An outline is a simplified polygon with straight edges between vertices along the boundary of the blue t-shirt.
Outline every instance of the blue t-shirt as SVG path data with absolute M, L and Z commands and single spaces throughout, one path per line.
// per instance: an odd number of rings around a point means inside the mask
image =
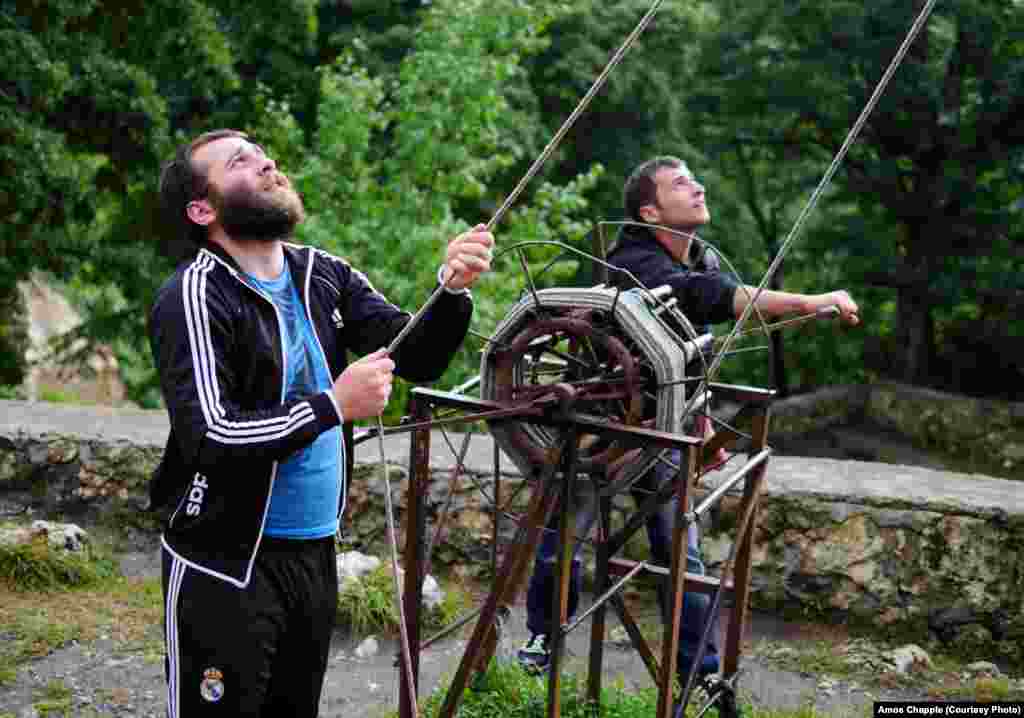
M 299 539 L 313 539 L 332 535 L 337 531 L 344 451 L 340 426 L 323 433 L 310 445 L 279 462 L 273 486 L 265 531 L 270 536 Z M 269 295 L 273 302 L 281 322 L 284 362 L 286 373 L 284 384 L 284 402 L 290 401 L 331 389 L 332 383 L 327 363 L 291 276 L 287 261 L 282 274 L 274 280 L 265 281 L 246 274 L 249 283 Z

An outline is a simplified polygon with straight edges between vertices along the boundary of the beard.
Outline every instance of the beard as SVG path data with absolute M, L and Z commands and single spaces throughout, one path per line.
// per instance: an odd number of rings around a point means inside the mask
M 300 197 L 290 186 L 280 185 L 274 190 L 264 194 L 249 192 L 241 190 L 220 194 L 212 188 L 210 193 L 211 201 L 218 214 L 218 220 L 229 237 L 242 241 L 275 241 L 291 236 L 295 228 L 305 217 L 304 207 Z

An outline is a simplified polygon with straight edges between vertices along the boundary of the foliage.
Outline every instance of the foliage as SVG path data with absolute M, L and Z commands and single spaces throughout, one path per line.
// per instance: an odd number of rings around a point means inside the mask
M 394 633 L 399 630 L 399 615 L 395 605 L 393 571 L 389 565 L 383 565 L 357 579 L 344 582 L 339 592 L 337 618 L 340 625 L 348 627 L 355 635 L 365 635 L 383 631 Z M 443 601 L 435 607 L 421 611 L 421 627 L 440 629 L 454 622 L 469 606 L 469 597 L 463 589 L 456 585 L 446 586 Z
M 116 574 L 116 568 L 109 558 L 86 551 L 80 553 L 54 550 L 49 545 L 45 536 L 30 542 L 16 545 L 0 544 L 0 580 L 18 591 L 50 591 L 65 587 L 82 587 L 94 585 Z
M 227 46 L 230 68 L 238 75 L 240 92 L 232 92 L 204 110 L 203 115 L 211 115 L 197 131 L 219 126 L 246 128 L 254 119 L 258 121 L 269 97 L 289 108 L 304 131 L 311 132 L 316 112 L 317 79 L 310 69 L 316 65 L 319 17 L 317 0 L 279 0 L 275 2 L 257 2 L 234 0 L 211 0 L 206 3 L 214 14 L 218 34 Z
M 396 303 L 411 307 L 424 300 L 447 239 L 470 225 L 455 219 L 457 211 L 477 213 L 497 202 L 496 179 L 532 151 L 540 129 L 519 59 L 539 46 L 546 13 L 509 1 L 484 11 L 481 2 L 446 2 L 423 12 L 405 2 L 395 13 L 422 15 L 424 27 L 390 74 L 371 74 L 357 61 L 356 54 L 380 69 L 367 46 L 353 41 L 336 62 L 318 72 L 308 71 L 326 42 L 317 24 L 326 16 L 307 0 L 242 9 L 229 0 L 189 4 L 176 22 L 191 31 L 169 33 L 168 7 L 158 2 L 110 13 L 101 1 L 75 8 L 62 4 L 56 22 L 45 26 L 34 8 L 9 18 L 12 36 L 34 62 L 18 78 L 53 67 L 47 82 L 21 82 L 31 89 L 48 88 L 42 97 L 24 96 L 40 103 L 39 127 L 18 118 L 7 151 L 19 164 L 28 161 L 28 144 L 54 152 L 53 162 L 12 165 L 3 175 L 28 184 L 7 189 L 0 197 L 20 197 L 16 212 L 5 225 L 12 232 L 44 232 L 46 238 L 19 234 L 6 243 L 0 274 L 16 279 L 39 269 L 65 280 L 87 319 L 63 345 L 81 338 L 111 343 L 125 372 L 130 398 L 144 406 L 155 406 L 159 395 L 145 336 L 145 308 L 170 268 L 157 251 L 180 257 L 179 243 L 163 233 L 152 190 L 157 160 L 195 131 L 218 125 L 237 126 L 255 133 L 296 177 L 313 215 L 300 238 L 349 257 L 358 268 L 375 268 L 373 278 Z M 523 234 L 549 236 L 571 230 L 580 197 L 599 169 L 566 186 L 542 185 L 540 203 L 515 221 Z M 134 135 L 136 145 L 116 147 L 107 137 L 68 126 L 61 113 L 81 84 L 90 88 L 91 100 L 112 112 L 110 124 L 127 123 L 116 112 L 141 108 L 132 118 L 152 131 Z M 89 50 L 98 62 L 120 62 L 125 82 L 135 81 L 132 101 L 120 101 L 112 89 L 93 87 L 91 77 L 77 77 L 77 63 L 46 62 L 45 57 L 75 58 Z M 61 209 L 81 205 L 71 215 L 31 215 L 33 193 L 53 189 L 60 179 Z M 86 49 L 65 50 L 71 30 L 81 27 L 91 34 Z M 121 43 L 128 17 L 151 32 Z M 477 296 L 480 308 L 503 303 L 515 290 L 504 290 L 504 297 Z M 370 240 L 376 237 L 402 237 L 403 241 L 384 248 Z M 471 372 L 469 354 L 455 374 Z M 308 116 L 310 103 L 319 103 L 315 122 Z M 34 248 L 41 244 L 53 252 L 40 257 Z M 200 42 L 183 44 L 183 35 L 201 38 Z M 47 177 L 37 173 L 52 165 Z
M 0 279 L 0 316 L 8 318 L 6 322 L 0 323 L 0 386 L 15 387 L 23 382 L 27 370 L 25 359 L 30 343 L 27 323 L 25 302 L 16 284 L 7 286 Z
M 321 106 L 313 149 L 296 178 L 311 217 L 300 229 L 300 239 L 348 258 L 355 267 L 363 269 L 378 288 L 399 306 L 414 308 L 426 298 L 425 292 L 433 286 L 446 242 L 471 224 L 456 217 L 458 209 L 491 207 L 499 200 L 492 181 L 526 155 L 539 128 L 537 117 L 509 101 L 516 88 L 525 93 L 525 79 L 520 62 L 524 51 L 536 46 L 546 15 L 528 6 L 508 0 L 488 3 L 486 13 L 480 0 L 456 0 L 438 4 L 424 14 L 422 28 L 394 76 L 375 76 L 359 64 L 357 54 L 346 55 L 321 73 Z M 586 204 L 584 195 L 600 175 L 599 167 L 565 185 L 541 184 L 527 209 L 512 211 L 500 232 L 503 245 L 523 239 L 547 239 L 582 230 L 578 220 Z M 519 285 L 495 280 L 503 275 L 501 266 L 475 289 L 475 321 L 487 327 L 516 296 Z M 441 383 L 453 384 L 476 370 L 477 358 L 466 347 Z M 401 386 L 391 402 L 392 414 L 401 410 L 408 388 Z M 538 265 L 552 255 L 550 251 L 530 258 Z
M 149 407 L 160 401 L 144 330 L 147 306 L 182 249 L 158 216 L 154 186 L 160 162 L 180 142 L 203 130 L 229 125 L 253 132 L 298 180 L 312 213 L 301 239 L 349 257 L 394 301 L 412 310 L 426 298 L 447 239 L 493 213 L 650 5 L 645 0 L 562 2 L 451 0 L 253 1 L 17 0 L 0 8 L 0 301 L 8 307 L 18 281 L 37 271 L 70 287 L 86 319 L 74 336 L 112 345 L 128 381 L 130 399 Z M 1024 324 L 1020 318 L 1024 194 L 1021 115 L 1024 8 L 1018 1 L 967 0 L 938 6 L 779 274 L 779 287 L 811 293 L 843 285 L 862 303 L 864 327 L 843 333 L 809 327 L 783 347 L 783 375 L 796 390 L 887 375 L 971 394 L 1022 396 Z M 639 160 L 660 152 L 681 155 L 707 185 L 714 221 L 704 235 L 733 259 L 743 280 L 755 284 L 911 24 L 914 7 L 891 0 L 855 4 L 770 1 L 666 4 L 497 232 L 502 246 L 545 238 L 581 245 L 594 219 L 619 217 L 622 180 Z M 477 288 L 475 330 L 485 334 L 522 289 L 517 255 L 507 255 Z M 17 384 L 24 372 L 17 310 L 0 312 L 0 384 Z M 765 354 L 740 354 L 725 364 L 724 379 L 759 384 L 768 381 Z M 470 341 L 442 383 L 451 385 L 475 370 L 477 345 Z M 543 282 L 587 282 L 585 263 L 563 263 Z M 529 249 L 530 266 L 544 267 L 558 249 Z M 407 386 L 392 402 L 399 411 Z
M 695 54 L 696 46 L 683 39 L 699 34 L 707 11 L 700 3 L 684 5 L 664 3 L 655 20 L 624 57 L 562 144 L 553 177 L 565 182 L 599 162 L 609 170 L 596 189 L 592 218 L 622 218 L 622 187 L 627 176 L 636 165 L 654 154 L 677 154 L 689 158 L 693 148 L 688 142 L 685 83 L 680 82 Z M 525 64 L 532 86 L 544 111 L 546 131 L 553 133 L 571 113 L 620 46 L 650 8 L 648 0 L 629 0 L 613 3 L 588 0 L 573 3 L 555 4 L 548 33 L 554 41 L 527 57 Z
M 82 283 L 118 286 L 128 305 L 116 315 L 92 315 L 78 333 L 103 342 L 116 335 L 137 345 L 144 334 L 144 305 L 169 267 L 158 258 L 152 190 L 158 163 L 170 144 L 171 119 L 177 112 L 197 114 L 195 106 L 178 106 L 176 98 L 211 98 L 236 82 L 229 55 L 209 9 L 199 2 L 35 2 L 29 0 L 5 5 L 0 14 L 3 61 L 0 71 L 0 246 L 0 286 L 11 286 L 34 270 L 65 280 L 78 275 Z M 6 328 L 9 317 L 4 315 L 0 322 Z
M 547 691 L 546 682 L 524 672 L 517 663 L 492 661 L 486 672 L 474 682 L 473 688 L 467 689 L 460 705 L 459 716 L 474 718 L 499 715 L 511 718 L 532 718 L 546 715 Z M 620 685 L 602 690 L 602 715 L 618 718 L 628 718 L 651 715 L 657 711 L 657 693 L 652 687 L 633 694 L 626 693 Z M 565 673 L 562 677 L 560 699 L 561 715 L 572 718 L 592 715 L 592 709 L 586 697 L 586 684 L 576 673 Z M 446 695 L 447 686 L 428 697 L 423 708 L 423 715 L 428 718 L 438 715 Z
M 526 673 L 514 662 L 492 661 L 485 673 L 473 681 L 463 695 L 458 715 L 469 718 L 499 715 L 517 718 L 539 718 L 547 713 L 548 682 Z M 978 677 L 966 682 L 961 679 L 962 666 L 949 666 L 945 676 L 929 672 L 914 678 L 906 676 L 906 681 L 886 684 L 887 689 L 900 689 L 905 694 L 915 688 L 928 687 L 928 700 L 972 700 L 985 702 L 1019 699 L 1020 693 L 1006 677 Z M 657 713 L 657 690 L 652 687 L 627 693 L 621 679 L 601 690 L 601 715 L 616 718 L 639 718 Z M 592 707 L 586 700 L 586 682 L 573 672 L 565 671 L 562 675 L 560 703 L 562 714 L 568 718 L 587 717 L 594 715 Z M 801 706 L 791 709 L 769 709 L 743 702 L 738 707 L 739 715 L 749 718 L 817 718 L 821 715 L 811 700 Z M 423 701 L 422 715 L 431 718 L 439 714 L 449 686 L 443 685 Z M 871 714 L 870 704 L 849 707 L 841 715 L 858 716 Z M 696 716 L 700 695 L 698 691 L 687 707 L 687 716 Z M 718 716 L 717 706 L 705 713 L 710 716 Z M 820 674 L 820 666 L 810 669 L 810 674 Z M 894 678 L 894 674 L 885 674 L 889 678 Z
M 547 681 L 526 673 L 516 662 L 502 662 L 493 660 L 484 673 L 475 678 L 462 697 L 458 714 L 463 718 L 487 718 L 498 715 L 513 718 L 540 718 L 547 715 L 548 687 Z M 653 686 L 628 693 L 620 678 L 609 686 L 606 682 L 601 691 L 601 715 L 610 718 L 642 718 L 657 712 L 657 691 Z M 568 718 L 589 718 L 594 715 L 594 708 L 588 699 L 586 681 L 575 672 L 563 671 L 560 688 L 560 714 Z M 766 711 L 744 704 L 739 706 L 739 714 L 750 718 L 815 718 L 814 709 L 801 709 L 797 711 Z M 433 718 L 439 714 L 449 687 L 444 685 L 423 701 L 422 714 L 425 718 Z M 699 708 L 693 699 L 687 709 L 687 716 L 694 716 Z M 717 718 L 719 709 L 712 707 L 705 715 Z
M 62 679 L 50 680 L 42 691 L 42 700 L 34 703 L 33 707 L 40 716 L 59 715 L 66 716 L 73 706 L 73 697 L 72 690 L 65 685 Z
M 11 385 L 0 385 L 0 399 L 5 400 L 23 400 L 26 398 L 22 387 Z
M 330 65 L 357 44 L 365 49 L 364 63 L 369 70 L 378 75 L 393 72 L 412 46 L 424 10 L 431 4 L 429 0 L 352 0 L 342 5 L 320 3 L 318 8 L 319 46 L 318 64 L 322 66 Z
M 5 640 L 0 643 L 0 685 L 15 679 L 19 666 L 42 657 L 72 641 L 91 641 L 105 634 L 125 652 L 142 652 L 149 661 L 163 661 L 161 622 L 163 604 L 159 578 L 142 581 L 129 580 L 116 576 L 96 582 L 89 587 L 39 592 L 15 590 L 0 582 L 0 625 L 4 626 Z
M 398 627 L 398 614 L 394 604 L 393 578 L 391 573 L 384 565 L 377 569 L 364 575 L 360 579 L 344 582 L 339 592 L 337 617 L 339 625 L 348 627 L 357 635 L 363 635 L 382 630 L 392 630 Z
M 808 265 L 803 273 L 812 278 L 822 267 L 839 266 L 840 281 L 872 301 L 866 308 L 893 302 L 894 313 L 883 321 L 873 312 L 867 330 L 880 350 L 874 364 L 889 374 L 913 382 L 937 384 L 956 391 L 959 374 L 974 374 L 967 363 L 937 349 L 945 335 L 963 322 L 955 318 L 965 305 L 1008 309 L 1019 305 L 1020 284 L 1024 135 L 1015 119 L 1024 101 L 1024 69 L 1021 44 L 1013 40 L 1024 26 L 1022 5 L 976 0 L 937 7 L 927 27 L 906 57 L 835 180 L 834 191 L 819 212 L 824 215 L 803 241 Z M 879 0 L 867 4 L 798 2 L 722 3 L 716 21 L 705 34 L 688 107 L 699 135 L 733 172 L 749 171 L 754 179 L 743 192 L 755 217 L 766 216 L 774 208 L 792 208 L 795 193 L 808 185 L 813 164 L 823 165 L 836 151 L 909 28 L 917 10 L 904 3 Z M 999 380 L 974 390 L 996 393 L 1024 370 L 1018 364 Z M 851 340 L 843 340 L 841 354 L 860 364 L 873 363 Z M 765 238 L 778 241 L 778 228 L 758 227 Z M 801 366 L 815 359 L 802 354 L 803 343 L 795 351 Z M 1021 328 L 1012 323 L 1001 334 L 1019 336 Z

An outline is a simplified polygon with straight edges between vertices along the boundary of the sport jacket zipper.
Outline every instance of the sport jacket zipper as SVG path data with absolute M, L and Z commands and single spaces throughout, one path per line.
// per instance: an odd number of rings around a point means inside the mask
M 304 299 L 305 309 L 310 326 L 321 353 L 327 371 L 328 379 L 333 383 L 333 378 L 331 370 L 331 365 L 328 359 L 311 313 L 310 296 L 311 279 L 315 262 L 315 249 L 311 248 L 307 251 L 309 255 L 304 285 Z M 339 470 L 341 474 L 339 505 L 337 516 L 339 523 L 345 507 L 347 493 L 346 486 L 348 478 L 345 473 L 346 461 L 346 451 L 344 437 L 344 429 L 339 434 L 340 457 Z M 345 417 L 341 416 L 342 423 Z
M 283 404 L 285 399 L 286 391 L 285 380 L 288 362 L 285 345 L 283 341 L 284 331 L 283 322 L 277 308 L 270 297 L 257 288 L 249 284 L 240 277 L 236 269 L 224 263 L 214 253 L 213 258 L 223 264 L 237 282 L 269 303 L 274 312 L 279 332 L 278 339 L 282 355 L 280 380 L 281 386 L 281 395 L 279 401 Z M 261 542 L 270 505 L 270 500 L 279 462 L 275 461 L 271 464 L 267 498 L 264 508 L 264 512 L 253 551 L 254 556 Z M 172 528 L 176 517 L 182 504 L 187 497 L 191 488 L 191 483 L 187 483 L 182 496 L 175 510 L 168 521 L 168 528 Z

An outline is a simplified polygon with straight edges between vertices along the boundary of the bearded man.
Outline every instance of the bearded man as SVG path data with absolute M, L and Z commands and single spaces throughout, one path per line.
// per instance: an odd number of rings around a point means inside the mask
M 345 507 L 346 481 L 352 466 L 351 421 L 380 415 L 390 396 L 393 372 L 412 381 L 433 381 L 441 375 L 465 336 L 473 308 L 468 288 L 489 268 L 494 238 L 482 225 L 451 240 L 438 274 L 446 289 L 391 357 L 384 349 L 412 317 L 379 295 L 364 275 L 328 252 L 290 242 L 295 226 L 305 218 L 302 200 L 263 149 L 242 132 L 218 129 L 180 147 L 160 175 L 160 196 L 170 219 L 198 250 L 159 290 L 150 318 L 150 340 L 171 425 L 164 456 L 151 484 L 151 507 L 167 511 L 162 546 L 168 716 L 317 716 L 336 608 L 338 588 L 334 538 Z M 348 365 L 348 352 L 364 357 Z

